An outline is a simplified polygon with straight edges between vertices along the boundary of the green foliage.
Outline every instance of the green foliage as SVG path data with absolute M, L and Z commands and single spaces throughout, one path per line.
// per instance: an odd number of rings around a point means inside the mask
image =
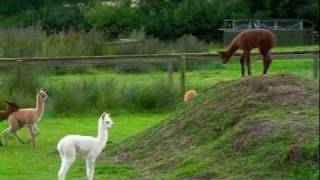
M 165 0 L 139 1 L 136 7 L 130 7 L 131 0 L 125 0 L 121 1 L 115 5 L 106 5 L 99 2 L 85 0 L 80 2 L 71 0 L 51 1 L 53 0 L 27 2 L 24 0 L 17 0 L 6 2 L 6 5 L 0 7 L 0 26 L 21 26 L 25 27 L 37 25 L 41 27 L 50 33 L 57 31 L 80 30 L 88 30 L 93 28 L 104 32 L 108 37 L 113 39 L 127 34 L 133 30 L 144 27 L 147 34 L 160 39 L 174 39 L 182 36 L 186 34 L 191 34 L 203 40 L 220 40 L 222 36 L 222 32 L 218 30 L 222 25 L 224 19 L 236 18 L 242 18 L 247 19 L 252 17 L 265 19 L 276 18 L 300 18 L 311 21 L 315 24 L 317 30 L 319 30 L 318 22 L 319 18 L 318 7 L 320 2 L 311 0 L 306 1 L 268 0 L 249 1 L 243 0 L 225 0 L 227 1 L 205 0 L 196 1 L 188 0 Z M 21 2 L 20 5 L 17 1 Z
M 104 31 L 111 38 L 115 38 L 119 36 L 120 34 L 124 34 L 128 33 L 134 29 L 138 29 L 142 27 L 142 17 L 140 16 L 141 12 L 137 11 L 137 9 L 126 7 L 115 7 L 100 5 L 96 5 L 90 8 L 89 8 L 87 12 L 85 12 L 85 17 L 90 26 L 91 26 L 98 30 Z
M 298 13 L 298 17 L 304 19 L 308 20 L 312 22 L 319 22 L 319 6 L 316 4 L 311 4 L 313 5 L 308 5 L 300 7 L 297 13 Z M 319 24 L 315 24 L 316 27 L 319 32 Z
M 60 157 L 56 150 L 57 143 L 63 136 L 71 134 L 77 134 L 95 136 L 97 135 L 97 125 L 98 119 L 102 112 L 53 118 L 45 112 L 44 116 L 38 125 L 41 134 L 37 138 L 37 148 L 33 150 L 30 144 L 22 144 L 16 141 L 15 138 L 9 138 L 8 146 L 4 147 L 0 146 L 0 159 L 1 163 L 0 172 L 0 179 L 19 179 L 48 180 L 57 179 L 57 175 L 60 165 Z M 158 123 L 164 118 L 168 116 L 171 112 L 161 113 L 129 113 L 125 111 L 118 113 L 112 111 L 108 111 L 116 125 L 110 131 L 110 137 L 104 152 L 108 151 L 109 147 L 133 135 L 137 134 Z M 104 163 L 100 156 L 96 163 L 95 174 L 95 180 L 116 179 L 134 179 L 138 177 L 139 170 L 128 166 L 119 165 L 111 163 Z M 85 166 L 85 160 L 79 156 L 68 173 L 67 178 L 74 179 L 86 179 Z M 29 136 L 27 128 L 24 128 L 17 133 L 26 141 Z M 0 124 L 1 131 L 8 127 L 7 123 L 2 121 Z
M 74 29 L 79 29 L 82 25 L 81 19 L 83 18 L 83 14 L 81 13 L 80 12 L 79 8 L 75 6 L 48 6 L 42 9 L 41 10 L 41 24 L 42 28 L 46 30 L 48 32 L 52 32 L 65 30 Z

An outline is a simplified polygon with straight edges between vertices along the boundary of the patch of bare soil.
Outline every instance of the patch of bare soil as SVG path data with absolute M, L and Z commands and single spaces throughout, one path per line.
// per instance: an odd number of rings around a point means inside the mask
M 274 131 L 275 125 L 274 127 L 273 123 L 267 120 L 258 120 L 252 122 L 243 129 L 243 131 L 239 132 L 235 137 L 233 142 L 232 143 L 232 147 L 236 149 L 240 149 L 245 148 L 245 145 L 248 138 L 254 138 L 256 144 L 262 143 L 263 139 Z

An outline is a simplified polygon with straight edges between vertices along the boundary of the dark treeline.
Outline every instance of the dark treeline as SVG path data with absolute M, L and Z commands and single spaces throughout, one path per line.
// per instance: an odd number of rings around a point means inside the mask
M 22 27 L 37 26 L 50 33 L 58 31 L 77 30 L 87 31 L 91 29 L 102 31 L 110 38 L 115 38 L 126 34 L 134 29 L 139 29 L 143 28 L 147 34 L 162 39 L 173 39 L 181 36 L 185 34 L 191 34 L 205 40 L 215 40 L 221 38 L 221 33 L 218 29 L 222 26 L 224 19 L 257 18 L 261 19 L 280 18 L 292 19 L 297 18 L 307 20 L 313 22 L 319 31 L 319 11 L 319 0 L 134 0 L 115 0 L 111 1 L 105 0 L 0 0 L 0 26 L 5 27 Z

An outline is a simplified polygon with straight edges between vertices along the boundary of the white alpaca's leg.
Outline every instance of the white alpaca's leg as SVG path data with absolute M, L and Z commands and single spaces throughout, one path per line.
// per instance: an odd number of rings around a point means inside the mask
M 63 156 L 61 159 L 61 165 L 58 176 L 59 176 L 59 180 L 65 180 L 66 173 L 67 173 L 69 169 L 73 162 L 74 162 L 75 158 L 69 159 L 65 159 Z
M 87 176 L 88 180 L 93 180 L 94 172 L 95 159 L 93 158 L 86 158 L 86 168 Z
M 74 147 L 66 146 L 64 148 L 63 144 L 59 144 L 58 146 L 58 150 L 60 154 L 61 160 L 61 166 L 58 174 L 59 180 L 65 180 L 66 173 L 67 173 L 70 167 L 75 160 L 76 158 L 76 151 Z

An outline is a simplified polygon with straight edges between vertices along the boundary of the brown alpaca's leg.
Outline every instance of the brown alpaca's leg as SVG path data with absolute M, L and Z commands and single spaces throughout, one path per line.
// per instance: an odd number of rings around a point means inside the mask
M 243 54 L 240 58 L 241 68 L 241 74 L 243 78 L 245 74 L 245 69 L 244 64 L 245 58 Z
M 245 61 L 247 68 L 247 72 L 250 77 L 251 73 L 251 64 L 250 55 L 250 51 L 246 51 L 248 52 L 245 52 L 244 56 L 245 54 Z
M 33 126 L 32 128 L 33 125 L 32 124 L 28 124 L 28 128 L 31 136 L 32 145 L 34 149 L 36 145 L 35 144 L 35 134 L 33 130 Z
M 263 58 L 263 63 L 264 67 L 263 74 L 266 74 L 268 70 L 268 68 L 269 68 L 272 61 L 270 54 L 266 54 Z
M 267 45 L 262 44 L 260 48 L 259 47 L 259 51 L 263 58 L 263 74 L 266 74 L 270 65 L 272 61 L 271 54 L 270 56 L 270 51 L 271 47 L 267 44 Z

